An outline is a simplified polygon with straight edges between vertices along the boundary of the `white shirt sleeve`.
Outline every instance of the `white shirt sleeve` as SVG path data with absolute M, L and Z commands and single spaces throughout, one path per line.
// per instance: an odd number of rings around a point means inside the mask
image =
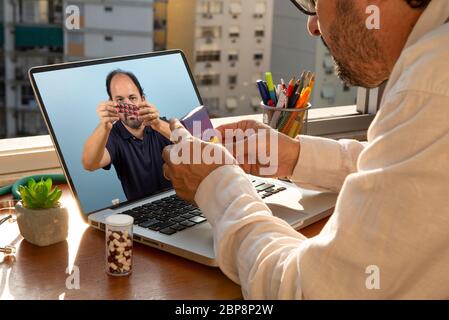
M 321 140 L 319 152 L 309 145 L 301 152 L 312 152 L 306 157 L 302 157 L 300 163 L 311 172 L 298 168 L 300 182 L 312 184 L 315 173 L 318 186 L 335 190 L 341 190 L 333 216 L 318 236 L 307 239 L 283 221 L 273 216 L 239 167 L 225 166 L 214 171 L 200 184 L 195 200 L 213 227 L 216 257 L 223 272 L 235 282 L 241 284 L 244 297 L 252 299 L 307 299 L 436 298 L 449 298 L 449 288 L 443 284 L 449 283 L 449 260 L 447 234 L 449 227 L 449 198 L 446 193 L 449 182 L 449 153 L 441 150 L 449 150 L 449 98 L 420 92 L 402 92 L 389 97 L 369 133 L 370 145 L 360 154 L 361 146 L 352 142 L 348 144 Z M 323 168 L 327 171 L 321 177 L 318 168 Z M 358 169 L 353 163 L 359 154 Z M 337 162 L 335 168 L 327 164 L 333 161 Z
M 299 136 L 301 149 L 298 161 L 290 181 L 304 188 L 325 191 L 339 192 L 346 177 L 357 170 L 357 160 L 360 154 L 363 150 L 366 144 L 355 140 L 344 139 L 337 141 L 320 137 L 306 136 Z
M 222 271 L 232 280 L 242 286 L 242 291 L 245 298 L 257 299 L 272 298 L 301 298 L 301 288 L 297 283 L 299 273 L 297 261 L 300 244 L 306 238 L 294 230 L 283 220 L 273 217 L 269 209 L 263 202 L 242 170 L 236 166 L 223 166 L 213 171 L 200 185 L 195 196 L 196 202 L 206 216 L 213 227 L 216 258 Z M 216 197 L 210 196 L 213 189 Z M 289 281 L 280 281 L 287 276 Z

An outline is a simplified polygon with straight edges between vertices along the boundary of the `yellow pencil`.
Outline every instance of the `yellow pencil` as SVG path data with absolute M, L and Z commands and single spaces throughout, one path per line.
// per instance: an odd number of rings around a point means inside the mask
M 300 109 L 304 107 L 307 103 L 310 95 L 311 90 L 310 87 L 306 87 L 308 88 L 305 88 L 302 94 L 295 107 L 295 109 Z M 294 122 L 296 118 L 296 115 L 293 111 L 287 123 L 282 131 L 285 134 L 289 134 L 289 133 Z
M 302 112 L 301 112 L 300 116 L 297 117 L 296 120 L 294 128 L 295 129 L 290 132 L 290 136 L 295 137 L 299 134 L 301 133 L 302 127 L 304 123 L 304 119 L 306 114 L 306 111 Z M 313 90 L 314 85 L 315 81 L 315 75 L 312 73 L 310 73 L 310 80 L 308 86 L 310 89 L 310 93 L 308 98 L 304 105 L 303 104 L 302 108 L 306 108 Z

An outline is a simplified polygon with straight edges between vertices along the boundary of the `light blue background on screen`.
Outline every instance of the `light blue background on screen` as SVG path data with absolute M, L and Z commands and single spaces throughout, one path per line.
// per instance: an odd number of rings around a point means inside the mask
M 183 61 L 182 56 L 178 53 L 116 62 L 38 73 L 34 75 L 36 83 L 59 145 L 68 170 L 73 182 L 81 204 L 82 210 L 87 213 L 111 206 L 112 199 L 120 199 L 120 203 L 126 200 L 121 184 L 113 167 L 110 171 L 100 170 L 89 172 L 82 167 L 81 158 L 84 143 L 93 132 L 99 122 L 96 109 L 100 101 L 108 100 L 105 82 L 108 73 L 116 69 L 120 69 L 134 73 L 142 86 L 148 101 L 154 104 L 159 109 L 161 116 L 169 119 L 175 117 L 180 118 L 200 104 L 193 85 Z

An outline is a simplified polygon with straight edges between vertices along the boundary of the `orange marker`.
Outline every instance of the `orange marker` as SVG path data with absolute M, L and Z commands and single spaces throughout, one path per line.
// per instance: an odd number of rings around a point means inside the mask
M 305 88 L 302 94 L 295 107 L 295 109 L 297 109 L 304 108 L 307 104 L 311 93 L 311 89 L 312 88 L 309 87 Z M 284 127 L 282 131 L 284 134 L 288 134 L 296 118 L 296 113 L 294 112 L 293 111 L 287 123 Z

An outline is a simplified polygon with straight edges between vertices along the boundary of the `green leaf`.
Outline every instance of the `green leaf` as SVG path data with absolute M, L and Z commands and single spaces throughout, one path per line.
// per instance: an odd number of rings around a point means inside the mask
M 52 182 L 51 178 L 48 178 L 44 183 L 47 189 L 47 193 L 51 193 L 50 192 L 52 186 Z
M 27 183 L 27 184 L 29 188 L 33 188 L 36 183 L 36 181 L 32 178 L 28 180 Z
M 58 201 L 62 195 L 62 190 L 58 189 L 60 188 L 55 188 L 53 192 L 55 193 L 55 196 L 50 198 L 53 200 L 54 201 Z
M 25 207 L 29 207 L 28 206 L 30 200 L 30 198 L 27 194 L 23 193 L 21 195 L 22 202 Z
M 52 207 L 59 200 L 62 194 L 62 191 L 60 189 L 56 187 L 49 196 L 48 199 L 52 204 Z
M 22 200 L 25 197 L 31 197 L 30 193 L 28 188 L 23 186 L 19 186 L 19 192 L 21 196 Z
M 55 201 L 47 200 L 45 204 L 44 205 L 45 208 L 54 208 L 58 207 L 59 203 L 60 202 Z
M 46 202 L 41 206 L 45 209 L 53 208 L 54 207 L 51 201 L 47 199 Z
M 18 190 L 20 195 L 21 195 L 22 198 L 24 196 L 22 195 L 28 192 L 28 190 L 26 188 L 21 185 L 20 185 Z
M 33 187 L 29 188 L 27 188 L 27 189 L 29 193 L 32 198 L 36 198 L 37 197 L 36 190 L 38 183 L 34 184 Z
M 37 208 L 36 207 L 36 204 L 34 202 L 32 198 L 26 195 L 22 198 L 23 204 L 26 208 L 33 209 Z
M 41 204 L 44 204 L 46 200 L 48 197 L 48 193 L 46 185 L 43 183 L 38 183 L 38 184 L 36 188 L 36 201 Z

